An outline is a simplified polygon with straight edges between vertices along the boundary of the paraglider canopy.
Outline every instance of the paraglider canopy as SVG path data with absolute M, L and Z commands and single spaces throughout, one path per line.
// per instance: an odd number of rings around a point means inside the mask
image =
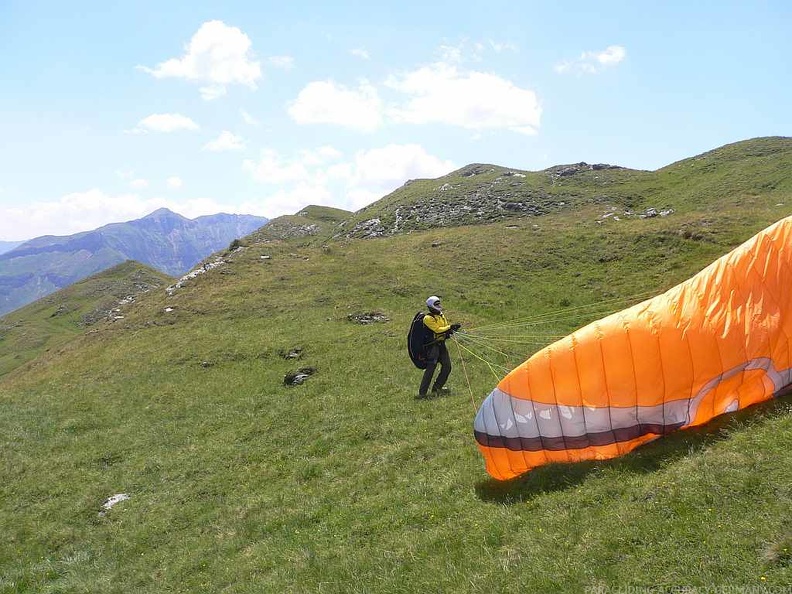
M 510 479 L 546 463 L 610 458 L 629 452 L 637 446 L 678 429 L 700 425 L 721 414 L 738 410 L 773 397 L 792 384 L 792 216 L 767 228 L 690 279 L 660 295 L 591 323 L 536 353 L 501 380 L 478 410 L 473 429 L 489 473 L 496 479 Z

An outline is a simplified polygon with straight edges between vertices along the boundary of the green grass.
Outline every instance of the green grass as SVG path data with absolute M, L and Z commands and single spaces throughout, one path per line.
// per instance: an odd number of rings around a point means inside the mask
M 419 217 L 439 204 L 446 209 L 469 203 L 484 204 L 486 213 L 483 218 L 476 215 L 478 206 L 468 213 L 448 217 L 443 225 L 454 226 L 505 219 L 518 219 L 524 215 L 491 207 L 498 201 L 531 203 L 540 213 L 569 213 L 585 207 L 592 207 L 592 215 L 599 216 L 613 209 L 618 215 L 628 211 L 634 217 L 650 208 L 720 215 L 727 209 L 737 209 L 741 214 L 755 199 L 773 194 L 787 197 L 792 190 L 789 170 L 792 165 L 792 138 L 766 137 L 732 144 L 651 172 L 623 168 L 615 169 L 583 170 L 573 175 L 558 176 L 559 166 L 536 172 L 528 172 L 491 165 L 468 166 L 438 179 L 412 181 L 348 218 L 344 228 L 349 233 L 357 223 L 378 217 L 388 229 L 392 227 L 402 209 L 402 231 L 423 230 L 432 225 L 407 215 L 410 208 L 417 205 Z
M 77 283 L 0 318 L 0 377 L 12 370 L 34 359 L 44 351 L 56 349 L 84 331 L 88 327 L 99 321 L 107 318 L 123 299 L 138 296 L 143 290 L 163 289 L 172 279 L 152 269 L 134 262 L 125 262 Z
M 248 243 L 254 242 L 265 243 L 269 241 L 292 239 L 299 239 L 310 242 L 317 242 L 326 241 L 335 233 L 337 225 L 353 214 L 348 211 L 329 207 L 315 206 L 309 206 L 294 215 L 282 216 L 272 220 L 266 225 L 252 234 L 247 239 Z
M 194 279 L 169 298 L 163 290 L 152 291 L 125 308 L 121 322 L 101 324 L 0 379 L 0 592 L 577 592 L 600 586 L 778 587 L 791 583 L 792 403 L 788 397 L 655 442 L 609 462 L 546 466 L 505 484 L 488 478 L 471 432 L 475 408 L 496 382 L 487 366 L 467 356 L 464 371 L 453 346 L 452 396 L 423 401 L 414 400 L 421 373 L 412 367 L 404 349 L 408 324 L 429 293 L 442 295 L 450 318 L 467 328 L 549 313 L 558 319 L 541 332 L 566 333 L 616 303 L 670 288 L 792 209 L 775 206 L 791 196 L 776 188 L 738 206 L 713 211 L 710 200 L 663 218 L 598 222 L 597 204 L 542 217 L 423 231 L 376 240 L 317 241 L 246 237 L 242 250 L 225 255 L 229 263 Z M 283 375 L 305 365 L 318 371 L 301 386 L 285 387 Z M 384 313 L 391 321 L 366 326 L 349 322 L 348 315 L 373 311 Z M 117 492 L 131 497 L 100 516 L 103 501 Z M 300 360 L 284 359 L 283 352 L 302 347 Z M 541 345 L 524 346 L 523 358 Z

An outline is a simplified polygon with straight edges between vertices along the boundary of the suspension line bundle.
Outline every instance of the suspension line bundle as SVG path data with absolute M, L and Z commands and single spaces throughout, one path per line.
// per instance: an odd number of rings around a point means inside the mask
M 654 291 L 630 296 L 602 300 L 591 304 L 562 308 L 537 315 L 469 328 L 456 332 L 452 336 L 457 347 L 474 408 L 477 409 L 464 358 L 469 355 L 487 366 L 497 383 L 508 373 L 523 362 L 532 354 L 547 345 L 563 338 L 576 329 L 590 322 L 658 294 Z

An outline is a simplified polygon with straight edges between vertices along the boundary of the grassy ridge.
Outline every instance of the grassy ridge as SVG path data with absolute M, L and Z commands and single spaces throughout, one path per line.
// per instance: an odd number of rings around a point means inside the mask
M 616 461 L 541 468 L 509 484 L 488 479 L 472 437 L 473 410 L 496 381 L 486 366 L 466 357 L 464 372 L 454 349 L 453 396 L 423 402 L 414 399 L 420 377 L 403 352 L 407 324 L 428 293 L 443 295 L 451 319 L 472 327 L 547 313 L 555 321 L 540 330 L 547 336 L 568 332 L 618 302 L 670 288 L 773 221 L 790 214 L 790 192 L 777 184 L 773 191 L 706 198 L 665 218 L 605 220 L 598 204 L 536 218 L 412 233 L 379 240 L 321 242 L 249 238 L 218 267 L 192 280 L 170 297 L 163 291 L 150 292 L 125 308 L 123 321 L 102 326 L 0 379 L 0 531 L 0 592 L 437 592 L 582 591 L 585 587 L 640 585 L 785 585 L 792 581 L 791 475 L 792 405 L 788 398 L 656 442 Z M 317 370 L 302 386 L 284 387 L 283 375 L 303 365 Z M 350 313 L 383 312 L 391 321 L 363 326 L 349 320 Z M 131 497 L 100 516 L 103 501 L 117 492 Z M 303 351 L 299 361 L 282 356 L 298 346 Z M 523 357 L 541 345 L 525 345 Z
M 278 217 L 249 236 L 248 242 L 257 242 L 264 243 L 271 241 L 302 238 L 303 240 L 320 241 L 328 239 L 334 232 L 338 224 L 353 214 L 348 211 L 329 207 L 313 206 L 308 206 L 297 214 Z
M 371 219 L 380 219 L 387 233 L 422 230 L 435 226 L 454 226 L 525 217 L 526 212 L 536 215 L 573 212 L 581 208 L 595 207 L 621 214 L 626 211 L 635 216 L 649 208 L 722 214 L 726 209 L 742 214 L 744 201 L 776 192 L 786 196 L 792 189 L 788 168 L 792 165 L 792 138 L 768 137 L 735 143 L 668 166 L 653 172 L 618 168 L 596 168 L 583 164 L 552 167 L 536 173 L 488 165 L 471 165 L 435 180 L 414 180 L 350 217 L 344 225 L 344 232 L 351 232 L 356 225 Z
M 0 377 L 19 366 L 35 358 L 45 351 L 57 348 L 83 332 L 91 325 L 110 316 L 121 300 L 133 298 L 145 291 L 164 288 L 172 280 L 167 276 L 139 263 L 128 261 L 106 270 L 0 318 Z

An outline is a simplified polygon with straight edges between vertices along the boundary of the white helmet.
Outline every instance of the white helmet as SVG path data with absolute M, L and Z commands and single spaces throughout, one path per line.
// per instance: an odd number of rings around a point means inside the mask
M 431 309 L 440 312 L 442 311 L 441 302 L 440 298 L 436 296 L 430 296 L 426 301 L 426 305 Z

